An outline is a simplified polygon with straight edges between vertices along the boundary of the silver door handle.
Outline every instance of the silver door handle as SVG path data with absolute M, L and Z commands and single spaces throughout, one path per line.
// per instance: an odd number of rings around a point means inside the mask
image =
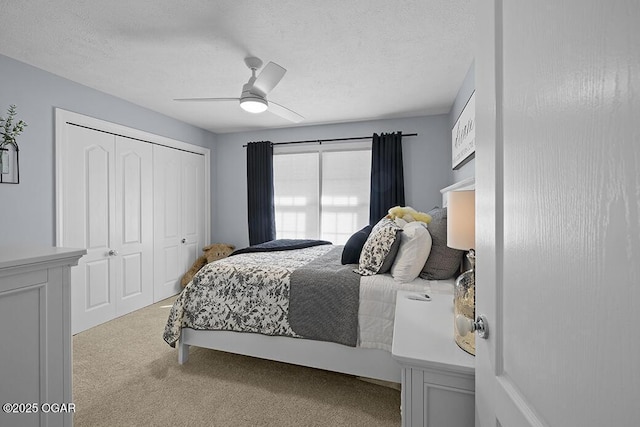
M 461 336 L 465 336 L 467 333 L 477 331 L 480 338 L 487 339 L 489 335 L 489 329 L 487 320 L 484 315 L 478 315 L 475 322 L 468 318 L 463 315 L 457 315 L 455 320 L 457 329 Z
M 109 250 L 108 255 L 111 256 L 117 256 L 118 254 L 118 252 L 117 251 L 112 249 L 113 250 Z
M 182 244 L 186 243 L 186 238 L 183 238 L 181 241 L 181 243 L 184 243 Z

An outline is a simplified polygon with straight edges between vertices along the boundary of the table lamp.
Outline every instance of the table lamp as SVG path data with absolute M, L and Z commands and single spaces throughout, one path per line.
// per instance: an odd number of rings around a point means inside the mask
M 475 253 L 474 249 L 475 245 L 475 190 L 467 191 L 451 191 L 448 196 L 447 219 L 447 247 L 468 251 L 467 256 L 470 269 L 462 273 L 456 280 L 454 290 L 454 333 L 455 341 L 461 349 L 475 356 L 475 334 L 470 333 L 466 325 L 473 323 L 475 316 Z

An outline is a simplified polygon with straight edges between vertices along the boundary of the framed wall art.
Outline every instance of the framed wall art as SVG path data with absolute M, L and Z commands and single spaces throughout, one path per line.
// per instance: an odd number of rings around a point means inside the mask
M 452 169 L 458 169 L 469 161 L 475 153 L 475 91 L 474 91 L 460 114 L 452 130 Z

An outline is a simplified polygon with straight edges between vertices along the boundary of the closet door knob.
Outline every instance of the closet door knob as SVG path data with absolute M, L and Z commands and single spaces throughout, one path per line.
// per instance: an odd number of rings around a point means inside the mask
M 109 250 L 108 255 L 110 256 L 114 256 L 118 255 L 118 252 L 115 250 Z
M 184 243 L 182 244 L 186 243 L 186 238 L 183 238 L 181 241 L 181 243 Z

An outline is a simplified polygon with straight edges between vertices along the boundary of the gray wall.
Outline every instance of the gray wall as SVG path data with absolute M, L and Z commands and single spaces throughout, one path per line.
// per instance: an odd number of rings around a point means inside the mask
M 0 55 L 0 115 L 5 116 L 8 104 L 17 104 L 19 118 L 30 124 L 19 138 L 21 181 L 19 185 L 0 184 L 0 244 L 55 244 L 54 108 L 57 107 L 212 149 L 211 181 L 212 197 L 212 241 L 228 242 L 241 246 L 248 245 L 246 194 L 246 159 L 243 144 L 256 140 L 286 141 L 290 140 L 358 136 L 401 130 L 405 133 L 419 133 L 417 137 L 405 138 L 403 144 L 405 169 L 406 203 L 419 210 L 427 210 L 441 203 L 439 189 L 475 173 L 475 159 L 468 163 L 458 171 L 451 171 L 451 128 L 474 89 L 474 73 L 472 64 L 449 114 L 445 115 L 335 124 L 216 135 L 117 98 Z
M 449 115 L 449 122 L 450 130 L 453 129 L 458 117 L 475 89 L 475 80 L 474 63 L 472 63 L 459 90 Z M 466 163 L 459 169 L 453 171 L 453 177 L 452 184 L 468 177 L 475 177 L 475 155 L 473 155 L 472 159 Z M 451 137 L 449 133 L 449 141 Z
M 0 115 L 6 117 L 6 110 L 10 104 L 17 104 L 18 118 L 27 122 L 28 126 L 18 140 L 20 148 L 20 185 L 0 184 L 0 245 L 11 244 L 29 244 L 54 245 L 55 241 L 54 108 L 60 108 L 201 146 L 214 149 L 216 135 L 117 98 L 60 77 L 4 56 L 0 56 Z M 212 150 L 212 157 L 216 156 L 215 150 Z
M 363 136 L 375 133 L 401 131 L 405 133 L 418 133 L 417 137 L 403 138 L 403 152 L 405 179 L 406 204 L 424 212 L 441 203 L 440 189 L 452 183 L 449 115 L 434 116 L 345 123 L 226 134 L 219 134 L 217 138 L 217 148 L 215 157 L 212 161 L 216 177 L 213 187 L 215 203 L 212 208 L 213 222 L 213 242 L 226 242 L 241 247 L 248 245 L 246 173 L 246 149 L 241 146 L 250 141 L 269 140 L 273 142 Z

